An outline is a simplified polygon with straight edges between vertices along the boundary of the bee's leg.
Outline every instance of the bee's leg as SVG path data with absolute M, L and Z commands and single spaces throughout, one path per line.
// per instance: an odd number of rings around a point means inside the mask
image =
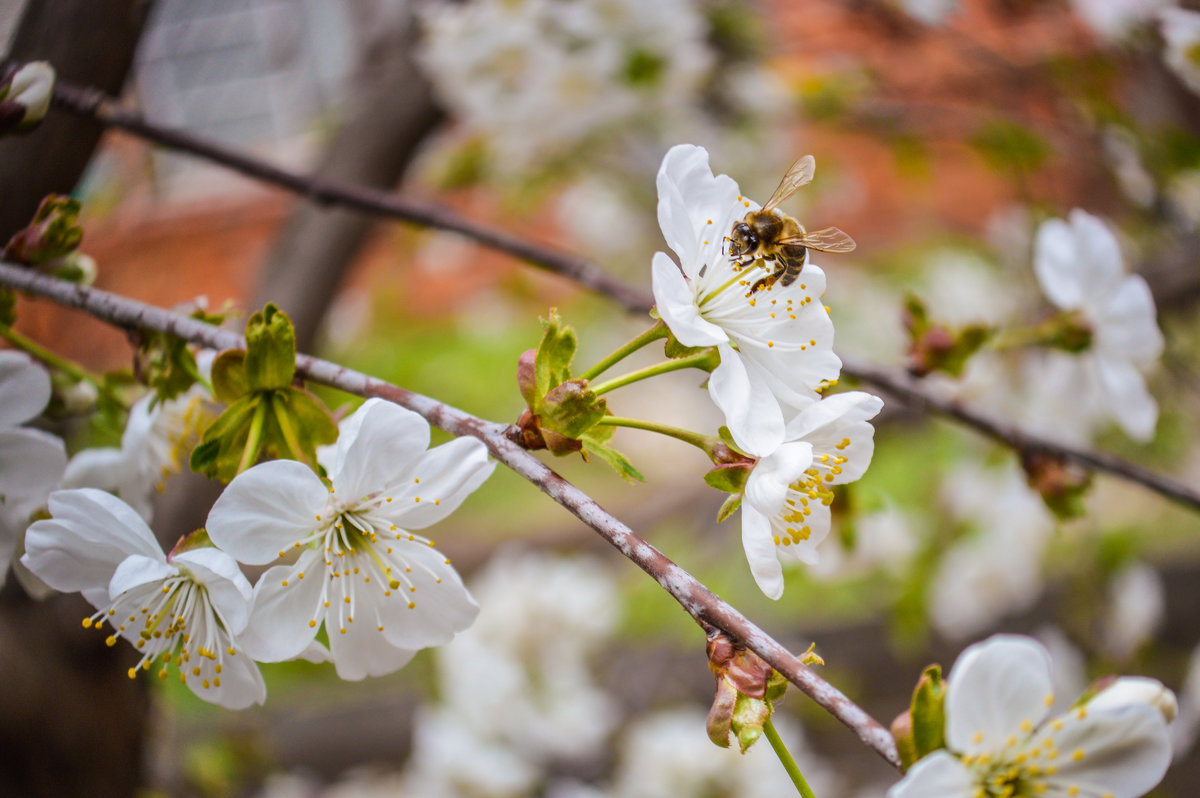
M 761 278 L 753 283 L 748 293 L 746 294 L 747 298 L 751 297 L 762 289 L 770 290 L 778 278 L 778 274 L 772 273 Z

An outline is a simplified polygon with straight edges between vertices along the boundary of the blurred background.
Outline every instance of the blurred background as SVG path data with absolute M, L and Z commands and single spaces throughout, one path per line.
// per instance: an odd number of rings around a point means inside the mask
M 1140 443 L 1094 412 L 1048 363 L 1019 352 L 982 351 L 959 377 L 928 376 L 927 387 L 1066 442 L 1109 451 L 1193 486 L 1200 484 L 1200 323 L 1200 24 L 1166 0 L 473 0 L 460 3 L 393 0 L 113 0 L 102 10 L 85 0 L 0 3 L 0 41 L 14 60 L 50 59 L 62 80 L 104 88 L 156 124 L 187 130 L 283 167 L 441 203 L 472 219 L 585 257 L 647 291 L 651 254 L 665 248 L 656 223 L 654 177 L 665 150 L 683 141 L 708 147 L 712 166 L 761 203 L 798 155 L 816 156 L 817 178 L 784 207 L 811 228 L 837 224 L 859 242 L 854 254 L 822 257 L 840 356 L 901 369 L 909 363 L 904 304 L 914 295 L 943 324 L 1030 324 L 1051 314 L 1032 273 L 1033 238 L 1040 222 L 1079 207 L 1105 220 L 1154 294 L 1167 347 L 1146 378 L 1160 409 L 1154 438 Z M 387 678 L 340 683 L 328 665 L 267 665 L 267 705 L 236 714 L 204 704 L 188 692 L 125 679 L 124 652 L 92 651 L 68 596 L 35 603 L 11 579 L 0 595 L 0 792 L 13 795 L 440 796 L 471 798 L 783 795 L 792 788 L 763 744 L 744 757 L 711 746 L 702 723 L 713 693 L 700 630 L 657 585 L 523 480 L 501 469 L 437 534 L 485 609 L 472 631 Z M 1050 511 L 1013 454 L 959 427 L 890 400 L 877 422 L 875 460 L 864 478 L 839 494 L 819 567 L 790 570 L 783 600 L 771 603 L 756 588 L 742 556 L 737 521 L 714 523 L 723 497 L 701 481 L 707 460 L 690 448 L 625 429 L 614 440 L 648 479 L 630 486 L 602 467 L 564 458 L 550 464 L 795 652 L 816 641 L 825 676 L 885 724 L 904 709 L 921 669 L 998 630 L 1034 634 L 1053 650 L 1064 698 L 1110 672 L 1154 675 L 1180 694 L 1175 763 L 1155 796 L 1200 793 L 1200 656 L 1200 525 L 1195 514 L 1134 485 L 1097 475 L 1070 516 Z M 72 191 L 85 205 L 83 250 L 98 261 L 97 286 L 165 307 L 205 297 L 209 308 L 281 305 L 296 322 L 300 347 L 497 421 L 515 420 L 523 405 L 513 380 L 518 355 L 536 344 L 551 306 L 580 332 L 579 364 L 592 363 L 647 325 L 605 298 L 459 237 L 322 208 L 195 158 L 173 153 L 54 110 L 36 136 L 0 143 L 0 235 L 26 224 L 42 194 Z M 819 796 L 883 796 L 897 773 L 795 690 L 779 706 L 782 731 Z M 41 300 L 23 300 L 17 329 L 97 371 L 130 368 L 125 334 Z M 710 432 L 721 421 L 694 372 L 629 387 L 610 399 L 619 412 Z M 161 496 L 154 527 L 166 542 L 203 523 L 214 490 L 180 475 Z M 119 427 L 67 425 L 71 449 L 119 439 Z M 325 391 L 330 408 L 353 398 Z

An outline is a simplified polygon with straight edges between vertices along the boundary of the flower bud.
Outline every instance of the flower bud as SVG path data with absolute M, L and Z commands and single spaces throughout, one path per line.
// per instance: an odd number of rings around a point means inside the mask
M 1101 688 L 1097 694 L 1086 704 L 1090 710 L 1099 710 L 1134 705 L 1146 705 L 1158 709 L 1168 723 L 1172 722 L 1178 714 L 1178 706 L 1176 696 L 1158 680 L 1147 677 L 1126 676 L 1117 678 Z
M 55 72 L 48 62 L 38 61 L 23 65 L 0 83 L 0 135 L 27 132 L 37 126 L 48 111 L 54 86 Z

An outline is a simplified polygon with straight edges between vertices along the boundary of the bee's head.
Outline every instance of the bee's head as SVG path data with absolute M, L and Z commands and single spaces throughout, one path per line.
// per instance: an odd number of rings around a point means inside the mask
M 735 258 L 754 252 L 759 244 L 759 240 L 750 226 L 744 221 L 738 221 L 733 226 L 729 238 L 730 243 L 729 248 L 730 255 Z

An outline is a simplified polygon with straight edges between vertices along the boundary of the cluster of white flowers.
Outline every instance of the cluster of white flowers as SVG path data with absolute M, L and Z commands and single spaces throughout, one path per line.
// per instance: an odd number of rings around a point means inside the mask
M 426 32 L 419 56 L 428 76 L 457 119 L 488 143 L 498 167 L 512 170 L 557 155 L 602 130 L 618 130 L 634 121 L 651 119 L 693 102 L 710 71 L 713 58 L 706 42 L 707 26 L 692 0 L 661 0 L 652 4 L 633 0 L 485 0 L 462 5 L 444 4 L 427 6 L 424 16 Z
M 1172 758 L 1167 726 L 1177 713 L 1175 696 L 1155 680 L 1137 677 L 1118 678 L 1085 703 L 1079 703 L 1060 715 L 1050 716 L 1055 702 L 1050 658 L 1045 648 L 1032 639 L 1013 636 L 996 636 L 966 649 L 952 667 L 945 687 L 945 747 L 922 758 L 888 794 L 888 798 L 978 798 L 982 796 L 1017 796 L 1133 798 L 1144 795 L 1161 780 Z
M 94 488 L 64 489 L 49 495 L 49 518 L 29 525 L 22 563 L 47 584 L 62 591 L 79 591 L 97 610 L 84 627 L 111 626 L 110 646 L 123 636 L 143 653 L 139 666 L 147 671 L 159 657 L 163 679 L 173 658 L 180 679 L 203 699 L 235 709 L 264 701 L 265 687 L 255 663 L 299 658 L 332 659 L 341 678 L 356 679 L 393 672 L 422 648 L 444 644 L 472 622 L 479 608 L 448 561 L 420 531 L 451 514 L 494 468 L 481 441 L 460 438 L 429 450 L 429 424 L 417 414 L 374 398 L 341 423 L 338 443 L 322 453 L 329 484 L 296 460 L 272 461 L 247 469 L 230 483 L 210 512 L 206 528 L 214 549 L 200 535 L 189 536 L 164 556 L 141 514 L 120 498 Z M 133 417 L 121 449 L 92 455 L 112 459 L 111 470 L 133 467 L 134 476 L 111 486 L 134 501 L 145 497 L 144 465 L 166 463 L 169 450 L 149 443 L 156 419 L 188 417 L 197 396 L 184 396 L 151 412 L 144 409 Z M 278 560 L 251 588 L 237 564 L 265 565 Z M 315 639 L 324 626 L 329 649 Z
M 0 586 L 5 581 L 10 563 L 32 514 L 44 506 L 47 496 L 58 484 L 68 463 L 62 440 L 41 430 L 20 426 L 41 413 L 51 397 L 51 381 L 45 370 L 35 364 L 23 353 L 3 350 L 0 354 Z
M 736 183 L 726 175 L 713 176 L 705 149 L 681 144 L 667 152 L 657 176 L 659 223 L 666 241 L 678 258 L 678 264 L 662 251 L 652 261 L 652 285 L 658 313 L 681 344 L 696 347 L 716 347 L 721 360 L 708 381 L 708 394 L 723 413 L 733 441 L 745 452 L 759 459 L 746 484 L 742 509 L 742 541 L 755 579 L 766 595 L 777 599 L 783 592 L 782 560 L 817 561 L 816 546 L 829 534 L 832 486 L 859 479 L 874 454 L 873 428 L 869 422 L 883 406 L 880 398 L 857 391 L 822 397 L 821 392 L 836 382 L 842 364 L 833 351 L 833 326 L 823 300 L 826 275 L 805 255 L 802 271 L 791 281 L 780 280 L 755 291 L 756 280 L 773 272 L 776 262 L 768 257 L 744 263 L 728 254 L 727 240 L 734 224 L 761 207 L 741 194 Z

